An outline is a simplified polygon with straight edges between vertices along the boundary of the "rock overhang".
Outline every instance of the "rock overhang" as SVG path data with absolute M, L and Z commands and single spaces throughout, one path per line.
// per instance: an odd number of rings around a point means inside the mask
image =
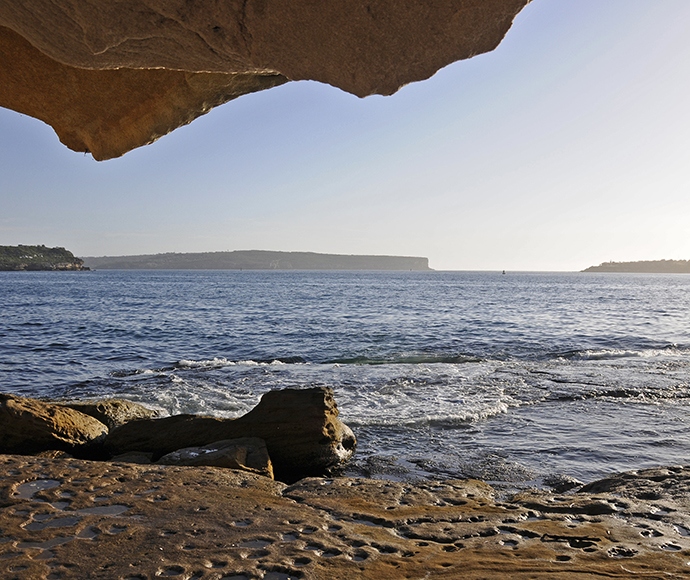
M 362 97 L 374 94 L 390 95 L 407 83 L 423 80 L 450 63 L 493 50 L 500 43 L 518 13 L 531 0 L 435 0 L 423 3 L 416 0 L 343 0 L 327 3 L 305 0 L 278 2 L 267 0 L 198 0 L 192 3 L 175 0 L 121 0 L 115 3 L 98 0 L 0 0 L 0 105 L 40 119 L 52 126 L 63 143 L 74 151 L 89 152 L 98 160 L 113 158 L 150 142 L 218 106 L 242 95 L 277 86 L 291 80 L 317 80 Z

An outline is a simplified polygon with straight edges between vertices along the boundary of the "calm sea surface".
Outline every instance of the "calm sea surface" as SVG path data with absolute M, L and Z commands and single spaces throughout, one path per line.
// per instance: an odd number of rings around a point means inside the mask
M 535 485 L 562 473 L 588 482 L 611 472 L 667 464 L 690 463 L 690 275 L 423 272 L 101 271 L 93 272 L 0 272 L 0 391 L 58 400 L 123 397 L 172 414 L 186 412 L 233 418 L 250 410 L 269 389 L 305 386 L 332 386 L 344 421 L 354 429 L 360 444 L 347 474 L 400 479 L 477 477 L 510 488 Z

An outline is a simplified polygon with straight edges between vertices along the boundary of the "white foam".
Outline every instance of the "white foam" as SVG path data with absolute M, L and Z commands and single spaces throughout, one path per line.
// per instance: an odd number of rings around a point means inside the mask
M 223 357 L 216 357 L 212 359 L 202 360 L 193 360 L 183 359 L 177 362 L 177 366 L 180 368 L 204 368 L 213 367 L 232 366 L 236 364 L 243 364 L 230 361 Z

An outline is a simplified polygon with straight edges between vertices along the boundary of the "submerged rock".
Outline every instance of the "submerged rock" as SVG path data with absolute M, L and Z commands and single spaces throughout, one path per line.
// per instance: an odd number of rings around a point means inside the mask
M 163 456 L 156 462 L 163 465 L 202 466 L 218 467 L 236 469 L 254 473 L 273 479 L 274 475 L 271 461 L 264 440 L 257 438 L 249 437 L 245 438 L 220 441 L 201 447 L 190 447 L 178 450 Z
M 106 449 L 114 456 L 133 451 L 152 451 L 154 460 L 182 448 L 208 445 L 217 441 L 247 437 L 257 437 L 264 440 L 273 465 L 276 478 L 285 481 L 293 481 L 306 476 L 321 475 L 345 462 L 354 452 L 356 440 L 351 430 L 338 419 L 338 410 L 331 389 L 323 387 L 306 389 L 287 389 L 265 393 L 257 406 L 245 415 L 236 419 L 223 419 L 190 415 L 179 415 L 158 419 L 147 419 L 131 422 L 112 430 L 105 442 Z
M 0 452 L 5 453 L 29 454 L 52 450 L 73 452 L 79 447 L 102 440 L 108 432 L 107 426 L 94 418 L 78 411 L 59 405 L 46 403 L 33 399 L 4 394 L 0 394 Z

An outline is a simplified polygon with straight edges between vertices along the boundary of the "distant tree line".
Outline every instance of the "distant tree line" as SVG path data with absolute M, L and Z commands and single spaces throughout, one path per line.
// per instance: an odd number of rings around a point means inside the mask
M 83 266 L 83 260 L 77 258 L 69 251 L 61 247 L 49 248 L 43 245 L 33 246 L 19 245 L 17 246 L 0 246 L 0 271 L 42 271 L 89 270 Z
M 641 273 L 690 273 L 690 261 L 686 260 L 657 260 L 654 261 L 615 262 L 611 261 L 603 263 L 598 266 L 592 266 L 582 271 L 584 272 L 618 272 Z

